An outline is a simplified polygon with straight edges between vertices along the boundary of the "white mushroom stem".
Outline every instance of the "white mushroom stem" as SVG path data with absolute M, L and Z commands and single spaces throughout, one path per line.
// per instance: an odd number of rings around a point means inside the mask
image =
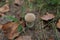
M 34 26 L 34 22 L 28 22 L 30 23 L 26 22 L 26 26 L 30 28 L 32 28 Z

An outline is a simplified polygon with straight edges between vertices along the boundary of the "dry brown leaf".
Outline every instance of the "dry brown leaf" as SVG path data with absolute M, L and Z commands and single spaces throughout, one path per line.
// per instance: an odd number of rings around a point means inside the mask
M 13 39 L 18 36 L 19 36 L 19 32 L 15 31 L 17 32 L 14 32 L 13 34 L 9 33 L 11 34 L 7 37 L 10 39 Z
M 20 4 L 20 0 L 15 0 L 16 5 L 17 4 Z
M 2 7 L 0 7 L 0 12 L 8 12 L 9 11 L 9 7 L 8 4 L 6 4 Z
M 15 40 L 32 40 L 31 37 L 32 36 L 20 36 L 20 37 Z
M 44 20 L 48 21 L 49 20 L 54 18 L 55 16 L 54 15 L 47 12 L 47 14 L 42 16 L 41 19 Z
M 22 36 L 18 37 L 20 38 L 14 39 L 17 40 L 23 40 Z
M 0 13 L 0 17 L 4 16 L 4 13 Z
M 0 29 L 2 29 L 3 25 L 1 23 L 0 25 Z
M 21 0 L 15 0 L 14 4 L 17 6 L 23 5 L 23 2 L 25 1 Z
M 53 39 L 55 38 L 51 37 L 47 40 L 55 40 Z
M 57 28 L 60 28 L 60 18 L 57 23 Z
M 19 34 L 17 31 L 18 25 L 20 24 L 13 22 L 9 22 L 5 24 L 4 24 L 2 28 L 5 33 L 6 37 L 7 35 L 9 39 L 13 39 L 15 37 Z

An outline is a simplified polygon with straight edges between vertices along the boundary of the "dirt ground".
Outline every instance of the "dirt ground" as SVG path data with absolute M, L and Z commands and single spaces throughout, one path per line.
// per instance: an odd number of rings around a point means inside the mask
M 43 20 L 40 19 L 40 16 L 44 15 L 45 12 L 46 14 L 47 10 L 43 9 L 45 10 L 37 10 L 40 8 L 35 8 L 31 10 L 33 11 L 30 11 L 29 6 L 28 8 L 25 4 L 25 1 L 23 0 L 18 0 L 20 1 L 16 0 L 17 1 L 18 1 L 16 4 L 14 0 L 12 0 L 10 4 L 9 5 L 9 11 L 2 14 L 7 15 L 13 16 L 19 20 L 20 20 L 22 16 L 23 19 L 25 14 L 26 15 L 28 13 L 34 13 L 36 16 L 36 20 L 34 22 L 34 26 L 31 28 L 25 28 L 25 30 L 18 35 L 14 40 L 57 40 L 56 36 L 54 35 L 56 35 L 54 29 L 53 29 L 51 24 L 48 23 L 53 19 L 47 21 Z M 12 20 L 8 20 L 8 19 L 4 17 L 0 17 L 0 24 L 5 24 L 10 21 Z M 0 30 L 0 34 L 2 37 L 0 40 L 10 40 L 6 37 L 1 35 L 4 35 L 3 31 L 1 32 Z M 55 16 L 56 10 L 57 9 L 52 9 L 54 10 L 48 10 L 48 12 L 52 14 L 52 12 Z M 21 8 L 24 4 L 26 6 L 26 10 L 22 10 Z M 60 34 L 58 31 L 58 35 Z M 35 5 L 35 4 L 34 3 L 34 5 Z M 23 7 L 23 9 L 24 9 L 24 8 Z M 1 30 L 2 30 L 2 29 L 1 28 Z M 59 28 L 59 30 L 60 30 L 60 29 Z M 60 37 L 60 36 L 59 36 L 59 37 Z

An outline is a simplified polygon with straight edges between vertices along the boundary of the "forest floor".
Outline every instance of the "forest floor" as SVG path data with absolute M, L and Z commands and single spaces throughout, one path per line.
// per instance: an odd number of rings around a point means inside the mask
M 41 1 L 41 2 L 38 0 L 37 1 L 35 0 L 36 1 L 30 0 L 27 2 L 27 0 L 23 1 L 25 0 L 13 0 L 11 1 L 9 2 L 11 3 L 8 2 L 1 7 L 0 8 L 0 40 L 59 40 L 60 38 L 60 12 L 59 14 L 60 10 L 60 5 L 57 6 L 57 4 L 51 4 L 53 5 L 48 4 L 48 5 L 44 2 Z M 32 14 L 36 15 L 36 20 L 32 23 L 34 23 L 33 27 L 29 28 L 30 27 L 27 27 L 25 19 L 24 19 L 26 14 L 28 14 L 29 13 L 34 13 Z M 41 3 L 40 5 L 38 4 Z M 6 5 L 7 4 L 9 5 Z

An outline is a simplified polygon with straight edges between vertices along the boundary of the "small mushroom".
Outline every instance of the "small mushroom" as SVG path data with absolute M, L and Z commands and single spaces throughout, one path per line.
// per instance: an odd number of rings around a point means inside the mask
M 32 28 L 34 26 L 34 22 L 36 18 L 36 16 L 32 13 L 27 13 L 25 16 L 26 26 L 30 28 Z
M 36 17 L 33 13 L 27 13 L 25 16 L 25 21 L 27 22 L 31 22 L 35 21 Z

